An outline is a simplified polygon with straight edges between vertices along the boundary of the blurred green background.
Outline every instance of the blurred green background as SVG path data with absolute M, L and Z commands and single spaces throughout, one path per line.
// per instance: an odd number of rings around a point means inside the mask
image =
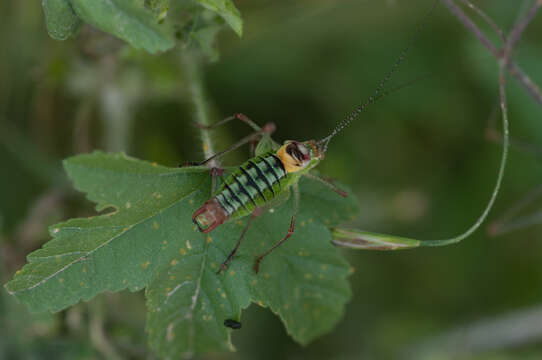
M 133 50 L 106 35 L 86 27 L 77 39 L 60 42 L 48 38 L 39 1 L 4 1 L 0 3 L 0 217 L 0 279 L 4 284 L 25 261 L 25 255 L 48 241 L 47 226 L 66 218 L 93 214 L 92 205 L 72 190 L 61 169 L 61 160 L 73 154 L 98 149 L 117 151 L 171 166 L 203 157 L 198 132 L 192 124 L 192 110 L 178 50 L 156 56 Z M 243 329 L 233 334 L 237 353 L 208 355 L 206 359 L 542 359 L 542 225 L 534 225 L 492 238 L 485 227 L 457 246 L 390 253 L 343 251 L 357 271 L 350 277 L 354 295 L 338 328 L 305 348 L 295 344 L 287 335 L 278 318 L 266 310 L 253 306 L 243 314 Z M 495 181 L 502 146 L 486 138 L 488 124 L 500 124 L 498 111 L 491 121 L 497 102 L 497 65 L 484 48 L 440 5 L 391 83 L 397 85 L 423 76 L 416 84 L 382 99 L 333 141 L 319 171 L 350 185 L 363 206 L 359 219 L 353 224 L 367 230 L 429 239 L 448 237 L 467 229 L 484 209 Z M 433 1 L 240 0 L 236 2 L 246 25 L 241 40 L 230 30 L 219 34 L 220 60 L 204 65 L 205 84 L 213 120 L 241 111 L 261 124 L 272 121 L 277 124 L 276 140 L 320 138 L 374 90 L 406 44 Z M 151 359 L 144 332 L 145 311 L 143 293 L 106 294 L 57 314 L 31 315 L 2 289 L 0 296 L 0 359 L 100 359 L 110 346 L 127 359 Z M 542 182 L 541 152 L 512 150 L 503 188 L 489 222 L 496 219 Z M 512 78 L 508 87 L 512 136 L 521 143 L 542 144 L 542 110 Z M 538 17 L 523 36 L 515 57 L 535 83 L 542 84 L 542 18 Z M 505 30 L 512 27 L 523 1 L 476 1 Z M 235 124 L 216 131 L 215 138 L 220 149 L 249 133 L 247 128 Z M 249 155 L 246 148 L 227 156 L 226 164 L 241 163 Z M 542 202 L 539 198 L 524 215 L 540 211 Z M 473 16 L 494 42 L 498 40 L 486 25 Z

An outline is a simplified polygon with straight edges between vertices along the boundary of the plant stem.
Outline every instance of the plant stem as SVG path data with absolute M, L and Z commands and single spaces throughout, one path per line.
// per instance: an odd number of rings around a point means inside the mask
M 205 93 L 203 87 L 201 69 L 199 61 L 200 60 L 196 53 L 188 51 L 183 51 L 181 54 L 181 61 L 188 85 L 188 89 L 191 95 L 194 106 L 194 118 L 196 122 L 203 126 L 199 127 L 205 160 L 209 158 L 215 153 L 209 130 L 204 128 L 212 124 L 211 123 L 208 111 L 208 103 L 205 97 Z M 210 168 L 214 168 L 219 167 L 219 163 L 215 158 L 205 164 Z
M 491 42 L 472 21 L 454 2 L 453 0 L 441 0 L 444 4 L 458 19 L 469 31 L 473 33 L 478 40 L 486 47 L 495 58 L 499 60 L 503 58 L 503 52 L 494 46 Z M 540 105 L 542 106 L 542 91 L 516 63 L 512 61 L 506 61 L 506 68 L 527 91 L 532 98 Z M 542 0 L 537 0 L 537 5 L 533 6 L 528 14 L 533 16 Z M 523 24 L 527 25 L 531 18 L 528 18 L 526 22 L 520 22 L 522 27 L 518 34 L 524 29 Z

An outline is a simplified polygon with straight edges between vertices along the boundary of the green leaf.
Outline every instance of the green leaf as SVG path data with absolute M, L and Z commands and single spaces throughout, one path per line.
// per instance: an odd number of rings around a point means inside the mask
M 303 345 L 329 331 L 340 319 L 351 292 L 346 278 L 350 272 L 349 266 L 331 243 L 330 228 L 355 215 L 358 206 L 354 197 L 342 198 L 321 184 L 309 179 L 300 180 L 301 206 L 294 235 L 262 262 L 259 275 L 252 270 L 255 257 L 280 239 L 286 234 L 293 208 L 292 199 L 275 209 L 268 210 L 254 221 L 240 250 L 226 273 L 217 276 L 216 271 L 239 237 L 245 221 L 230 221 L 207 235 L 201 234 L 191 221 L 192 214 L 210 195 L 211 182 L 207 167 L 168 168 L 130 158 L 124 155 L 97 152 L 67 159 L 65 167 L 76 188 L 87 193 L 88 199 L 96 203 L 97 210 L 113 209 L 106 214 L 86 219 L 73 219 L 50 228 L 53 239 L 42 248 L 29 255 L 28 262 L 6 286 L 7 290 L 35 311 L 59 311 L 81 300 L 87 300 L 104 291 L 117 291 L 127 288 L 134 291 L 146 287 L 148 314 L 147 328 L 151 345 L 161 356 L 168 357 L 228 349 L 232 349 L 229 330 L 222 323 L 227 319 L 240 320 L 242 310 L 252 302 L 268 307 L 281 318 L 292 337 Z
M 243 25 L 240 12 L 238 10 L 235 6 L 232 0 L 197 0 L 201 5 L 210 10 L 215 12 L 222 17 L 239 36 L 242 36 L 242 29 Z
M 172 31 L 164 24 L 159 24 L 157 19 L 152 11 L 144 7 L 143 1 L 133 0 L 70 0 L 75 13 L 84 21 L 104 31 L 112 34 L 126 41 L 136 48 L 142 48 L 152 53 L 159 51 L 165 51 L 173 47 L 175 43 Z
M 43 0 L 42 5 L 44 12 L 48 32 L 51 37 L 57 40 L 65 40 L 70 37 L 75 37 L 80 29 L 82 23 L 78 16 L 74 12 L 70 4 L 69 0 Z

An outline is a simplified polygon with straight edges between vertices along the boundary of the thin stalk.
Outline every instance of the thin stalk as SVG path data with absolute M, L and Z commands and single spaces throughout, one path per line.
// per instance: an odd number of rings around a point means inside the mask
M 191 95 L 194 107 L 194 120 L 202 126 L 198 126 L 202 143 L 204 158 L 207 159 L 213 156 L 215 152 L 210 131 L 206 127 L 210 126 L 211 122 L 208 110 L 208 104 L 203 87 L 201 68 L 196 54 L 189 51 L 183 51 L 180 56 L 186 78 L 189 91 Z M 205 164 L 210 168 L 215 168 L 219 167 L 219 163 L 217 159 L 213 159 Z
M 453 0 L 441 0 L 444 4 L 458 19 L 490 52 L 495 58 L 499 60 L 503 58 L 503 52 L 493 45 L 490 41 L 472 21 L 454 2 Z M 525 88 L 528 93 L 538 104 L 542 106 L 542 92 L 540 89 L 520 67 L 514 61 L 508 61 L 506 68 L 515 79 Z M 537 0 L 537 4 L 542 2 L 542 0 Z

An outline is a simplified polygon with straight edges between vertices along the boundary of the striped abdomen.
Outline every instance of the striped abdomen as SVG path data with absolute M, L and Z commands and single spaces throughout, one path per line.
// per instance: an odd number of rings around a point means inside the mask
M 228 215 L 228 217 L 239 218 L 249 214 L 257 207 L 261 207 L 273 199 L 286 187 L 287 173 L 284 168 L 283 164 L 273 151 L 251 159 L 244 163 L 231 174 L 226 179 L 219 189 L 215 197 L 218 202 L 224 209 Z
M 215 228 L 230 218 L 238 219 L 252 213 L 256 208 L 264 205 L 276 197 L 280 192 L 285 190 L 289 184 L 289 178 L 282 162 L 272 150 L 260 156 L 254 157 L 243 164 L 227 177 L 218 190 L 215 196 L 193 213 L 193 220 L 201 232 L 207 233 Z

